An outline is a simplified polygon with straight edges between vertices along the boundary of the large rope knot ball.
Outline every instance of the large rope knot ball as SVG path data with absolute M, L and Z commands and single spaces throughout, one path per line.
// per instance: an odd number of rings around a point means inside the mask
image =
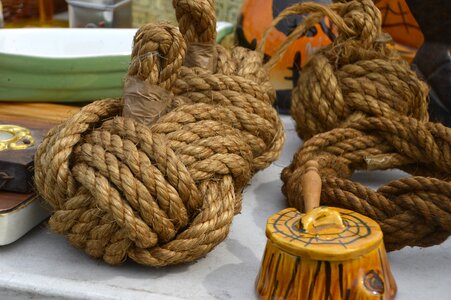
M 143 26 L 135 35 L 131 62 L 125 85 L 123 100 L 109 99 L 97 101 L 84 107 L 67 121 L 50 131 L 38 150 L 35 160 L 35 178 L 37 190 L 51 205 L 54 211 L 49 221 L 50 228 L 67 236 L 72 244 L 83 249 L 91 256 L 104 259 L 107 263 L 116 264 L 130 258 L 139 263 L 152 266 L 161 266 L 191 261 L 204 256 L 227 236 L 234 214 L 240 211 L 243 188 L 255 172 L 267 166 L 279 156 L 283 143 L 283 128 L 276 112 L 273 108 L 274 91 L 267 86 L 268 75 L 262 66 L 261 56 L 247 51 L 248 62 L 244 61 L 245 49 L 237 49 L 230 53 L 216 45 L 204 47 L 209 49 L 216 48 L 216 53 L 198 62 L 216 66 L 214 71 L 201 66 L 185 67 L 191 34 L 184 38 L 176 27 L 163 24 Z M 185 16 L 178 10 L 209 10 L 205 13 L 190 13 L 201 18 L 210 18 L 214 9 L 212 1 L 174 1 L 178 16 Z M 191 20 L 196 23 L 207 23 L 211 35 L 202 42 L 214 43 L 215 22 Z M 187 32 L 191 24 L 186 20 L 180 23 L 180 32 Z
M 400 57 L 386 45 L 387 39 L 381 33 L 380 13 L 371 0 L 343 0 L 328 6 L 313 4 L 297 4 L 281 15 L 310 13 L 286 41 L 292 41 L 325 16 L 329 17 L 337 28 L 338 35 L 334 42 L 313 56 L 302 71 L 298 84 L 292 91 L 292 115 L 296 122 L 298 134 L 304 139 L 304 143 L 294 156 L 292 163 L 282 171 L 283 191 L 290 205 L 303 210 L 301 178 L 309 160 L 316 160 L 319 164 L 322 182 L 321 204 L 350 209 L 370 217 L 379 223 L 384 233 L 385 246 L 389 250 L 395 250 L 407 246 L 428 246 L 437 244 L 447 239 L 451 232 L 451 130 L 443 125 L 427 122 L 427 89 Z M 376 191 L 350 179 L 356 170 L 384 170 L 398 167 L 414 176 L 391 181 Z M 283 45 L 279 52 L 289 46 Z
M 294 30 L 287 40 L 287 44 L 301 36 L 312 26 L 326 16 L 332 21 L 337 30 L 338 34 L 334 42 L 314 55 L 303 68 L 298 83 L 294 88 L 292 94 L 291 114 L 297 123 L 297 132 L 303 139 L 307 139 L 318 133 L 345 126 L 367 116 L 381 116 L 390 117 L 396 115 L 410 116 L 424 121 L 428 120 L 426 96 L 428 91 L 425 83 L 421 82 L 403 59 L 386 44 L 391 38 L 381 32 L 381 13 L 370 0 L 360 0 L 358 1 L 341 1 L 327 7 L 311 3 L 303 3 L 295 5 L 282 14 L 279 18 L 292 14 L 301 14 L 310 13 L 309 18 L 305 19 L 303 24 Z M 272 65 L 277 61 L 286 49 L 288 45 L 283 45 L 268 64 Z

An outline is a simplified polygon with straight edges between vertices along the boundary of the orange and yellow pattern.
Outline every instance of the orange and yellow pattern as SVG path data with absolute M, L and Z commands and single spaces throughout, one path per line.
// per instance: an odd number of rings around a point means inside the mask
M 266 231 L 268 239 L 259 274 L 256 283 L 256 288 L 261 299 L 314 299 L 379 300 L 393 300 L 396 293 L 396 285 L 390 270 L 380 228 L 373 220 L 351 211 L 337 208 L 330 208 L 340 213 L 343 221 L 343 228 L 337 228 L 335 233 L 330 231 L 310 233 L 301 226 L 301 219 L 303 215 L 293 208 L 288 208 L 271 217 L 268 221 Z
M 401 55 L 405 59 L 410 63 L 414 59 L 417 49 L 424 43 L 424 37 L 419 26 L 405 1 L 406 0 L 373 0 L 381 12 L 382 16 L 382 26 L 383 30 L 392 36 L 394 43 L 394 47 Z

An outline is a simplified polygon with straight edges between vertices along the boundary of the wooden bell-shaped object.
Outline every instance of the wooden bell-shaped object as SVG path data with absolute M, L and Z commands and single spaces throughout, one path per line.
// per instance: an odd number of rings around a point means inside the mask
M 380 299 L 388 300 L 393 299 L 396 293 L 396 286 L 391 272 L 383 242 L 381 229 L 377 223 L 371 219 L 349 210 L 329 207 L 318 207 L 321 190 L 321 179 L 318 172 L 316 162 L 309 162 L 304 173 L 302 184 L 307 213 L 303 214 L 293 208 L 286 209 L 270 217 L 266 227 L 267 243 L 260 270 L 256 283 L 256 288 L 261 299 L 312 299 L 316 300 L 341 299 L 351 300 Z

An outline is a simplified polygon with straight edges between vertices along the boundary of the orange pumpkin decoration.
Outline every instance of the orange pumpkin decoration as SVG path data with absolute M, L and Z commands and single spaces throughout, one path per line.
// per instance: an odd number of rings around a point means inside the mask
M 329 45 L 337 34 L 329 19 L 325 19 L 310 29 L 307 35 L 302 37 L 290 46 L 285 54 L 271 72 L 271 80 L 277 91 L 277 106 L 281 112 L 288 112 L 291 98 L 291 89 L 296 85 L 302 68 L 313 54 L 320 48 Z M 394 47 L 410 62 L 415 55 L 416 51 L 423 43 L 423 36 L 419 27 L 404 0 L 373 0 L 381 11 L 383 19 L 383 29 L 391 35 L 396 43 Z M 245 0 L 241 10 L 236 33 L 238 43 L 242 46 L 254 49 L 261 40 L 266 29 L 271 26 L 273 19 L 286 8 L 294 4 L 304 2 L 312 2 L 312 0 Z M 264 51 L 266 56 L 271 57 L 291 32 L 302 20 L 302 16 L 290 16 L 279 23 L 270 33 L 267 39 Z M 331 3 L 331 0 L 314 0 L 314 2 L 325 4 Z
M 305 65 L 311 55 L 316 52 L 319 48 L 329 45 L 335 37 L 330 21 L 326 19 L 320 23 L 311 28 L 306 36 L 301 37 L 292 45 L 271 72 L 271 80 L 277 91 L 277 104 L 280 111 L 284 112 L 288 112 L 291 96 L 291 90 L 298 80 L 301 68 Z M 271 24 L 274 18 L 278 16 L 281 11 L 294 4 L 301 2 L 310 2 L 312 1 L 287 0 L 283 1 L 279 0 L 246 0 L 243 5 L 237 28 L 237 37 L 239 45 L 254 49 L 261 40 L 265 31 Z M 268 36 L 265 48 L 265 54 L 269 57 L 273 55 L 278 48 L 287 38 L 290 33 L 302 20 L 302 16 L 291 16 L 286 18 L 275 27 Z M 332 1 L 326 0 L 317 0 L 313 2 L 324 3 L 329 3 Z

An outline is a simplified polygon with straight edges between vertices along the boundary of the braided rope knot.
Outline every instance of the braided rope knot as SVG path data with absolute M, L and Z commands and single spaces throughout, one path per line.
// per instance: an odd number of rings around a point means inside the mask
M 307 139 L 318 133 L 328 131 L 334 128 L 347 126 L 361 118 L 369 116 L 383 116 L 387 117 L 401 115 L 410 116 L 422 120 L 428 120 L 426 97 L 428 90 L 426 85 L 418 79 L 415 73 L 410 70 L 406 62 L 395 52 L 379 41 L 384 38 L 381 34 L 381 13 L 373 4 L 371 0 L 362 0 L 336 4 L 330 11 L 338 15 L 335 18 L 339 33 L 337 40 L 312 58 L 302 71 L 299 83 L 293 90 L 292 105 L 291 112 L 297 123 L 297 131 L 303 139 Z M 352 29 L 353 34 L 349 36 L 348 29 Z
M 298 4 L 281 13 L 282 17 L 292 14 L 310 13 L 281 47 L 272 59 L 277 60 L 290 43 L 302 35 L 313 25 L 326 16 L 330 18 L 338 30 L 338 36 L 332 44 L 316 53 L 303 69 L 297 86 L 293 89 L 291 113 L 296 122 L 296 130 L 305 143 L 295 154 L 292 163 L 282 171 L 283 191 L 290 205 L 303 210 L 301 179 L 309 159 L 318 161 L 322 183 L 321 204 L 347 208 L 371 217 L 379 223 L 384 233 L 384 242 L 388 250 L 395 250 L 407 246 L 430 246 L 443 242 L 451 233 L 451 130 L 443 125 L 428 122 L 427 103 L 427 88 L 410 69 L 400 56 L 388 47 L 381 32 L 381 15 L 371 0 L 343 0 L 326 7 L 318 4 Z M 376 191 L 350 180 L 355 170 L 383 170 L 397 167 L 413 175 L 413 177 L 395 180 L 384 185 Z M 270 67 L 275 61 L 269 61 Z
M 254 173 L 270 164 L 280 154 L 284 138 L 282 125 L 273 107 L 274 91 L 269 85 L 268 75 L 262 66 L 262 59 L 258 54 L 237 48 L 230 53 L 217 45 L 216 72 L 200 67 L 184 67 L 190 35 L 184 37 L 177 28 L 166 24 L 154 25 L 149 24 L 139 29 L 135 36 L 131 62 L 124 88 L 124 100 L 104 99 L 83 107 L 80 112 L 50 131 L 38 149 L 35 160 L 35 181 L 38 192 L 52 205 L 54 212 L 48 222 L 52 230 L 66 235 L 72 244 L 83 249 L 91 256 L 104 259 L 107 263 L 116 264 L 130 258 L 139 263 L 156 267 L 196 260 L 209 252 L 227 236 L 233 217 L 241 208 L 242 191 Z M 202 1 L 174 1 L 178 17 L 185 15 L 178 10 L 196 10 Z M 209 13 L 191 13 L 200 18 L 211 16 L 213 1 L 204 1 L 200 7 L 205 10 L 210 3 Z M 209 21 L 193 20 L 211 26 L 216 25 Z M 211 43 L 215 31 L 209 27 Z M 190 31 L 180 23 L 182 32 Z
M 381 13 L 370 0 L 360 0 L 356 1 L 345 1 L 326 6 L 313 3 L 301 3 L 293 6 L 280 14 L 275 23 L 287 16 L 299 14 L 310 14 L 290 35 L 285 42 L 267 64 L 269 68 L 278 61 L 290 44 L 307 32 L 307 30 L 326 16 L 330 19 L 337 28 L 339 34 L 332 44 L 318 51 L 303 68 L 299 80 L 292 93 L 291 113 L 297 124 L 297 131 L 300 137 L 307 139 L 318 133 L 325 132 L 338 127 L 344 127 L 364 117 L 379 116 L 391 117 L 401 115 L 413 117 L 423 121 L 428 119 L 426 96 L 428 92 L 426 84 L 420 81 L 404 60 L 386 44 L 386 37 L 381 30 Z

